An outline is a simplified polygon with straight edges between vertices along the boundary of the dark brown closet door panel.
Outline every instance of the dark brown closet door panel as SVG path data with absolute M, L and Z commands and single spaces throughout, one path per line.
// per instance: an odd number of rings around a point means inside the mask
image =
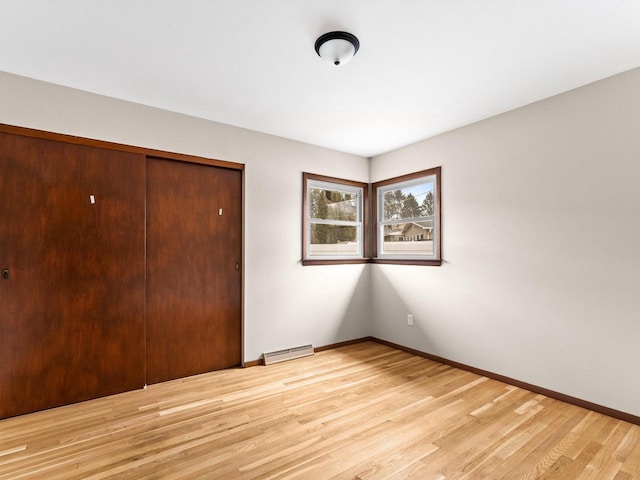
M 6 417 L 138 388 L 144 385 L 145 246 L 144 241 L 145 161 L 143 156 L 0 133 L 0 268 L 8 270 L 8 279 L 0 279 L 0 417 Z
M 235 170 L 148 158 L 147 170 L 147 382 L 154 383 L 232 366 L 240 364 L 241 322 L 241 271 L 235 267 L 241 263 L 242 201 L 242 172 Z

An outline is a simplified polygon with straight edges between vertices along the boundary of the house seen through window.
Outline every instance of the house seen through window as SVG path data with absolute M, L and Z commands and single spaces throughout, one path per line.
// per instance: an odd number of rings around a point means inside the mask
M 342 263 L 390 263 L 424 265 L 441 265 L 440 202 L 440 167 L 418 172 L 374 183 L 370 189 L 368 184 L 307 173 L 303 174 L 304 191 L 303 220 L 303 265 Z M 372 205 L 372 229 L 368 229 L 368 204 Z M 374 235 L 372 240 L 367 239 L 368 234 Z M 371 191 L 372 201 L 367 200 Z
M 376 256 L 383 259 L 406 259 L 431 260 L 439 258 L 439 252 L 438 179 L 438 171 L 426 171 L 374 184 L 377 205 L 376 242 L 377 249 Z

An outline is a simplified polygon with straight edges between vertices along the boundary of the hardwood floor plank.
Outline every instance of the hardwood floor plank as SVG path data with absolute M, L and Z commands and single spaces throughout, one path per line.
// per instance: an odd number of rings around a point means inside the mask
M 640 480 L 640 427 L 373 342 L 365 342 L 320 352 L 313 356 L 279 364 L 215 372 L 153 385 L 141 390 L 0 421 L 0 480 L 213 479 L 273 480 L 296 479 L 333 479 L 508 480 L 521 479 Z
M 640 476 L 640 440 L 637 440 L 633 449 L 626 459 L 620 471 L 636 476 Z

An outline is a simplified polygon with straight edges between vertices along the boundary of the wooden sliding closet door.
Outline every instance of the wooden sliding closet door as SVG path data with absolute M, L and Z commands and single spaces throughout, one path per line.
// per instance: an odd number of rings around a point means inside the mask
M 152 158 L 148 158 L 147 166 L 147 383 L 155 383 L 237 365 L 241 363 L 241 301 L 242 171 Z
M 134 154 L 0 133 L 0 316 L 0 418 L 16 415 L 142 387 L 144 383 L 145 261 L 144 252 L 145 156 Z

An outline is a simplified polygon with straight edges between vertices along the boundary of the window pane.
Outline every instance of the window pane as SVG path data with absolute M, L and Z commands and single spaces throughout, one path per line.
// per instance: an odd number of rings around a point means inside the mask
M 303 172 L 303 198 L 302 265 L 324 265 L 346 263 L 366 263 L 364 241 L 367 230 L 367 220 L 368 205 L 365 196 L 369 188 L 366 183 L 330 177 Z
M 390 225 L 383 225 L 381 228 L 383 236 L 383 240 L 382 244 L 383 254 L 402 255 L 434 255 L 433 236 L 434 236 L 433 225 L 433 219 L 423 221 L 402 223 Z
M 357 239 L 357 232 L 358 228 L 355 226 L 333 225 L 321 224 L 312 224 L 310 235 L 310 255 L 316 255 L 320 256 L 325 255 L 329 256 L 342 255 L 359 255 L 359 245 Z
M 325 189 L 313 186 L 310 190 L 309 202 L 310 218 L 315 219 L 330 220 L 359 221 L 358 216 L 358 196 L 356 193 Z
M 389 220 L 410 218 L 429 217 L 434 215 L 435 206 L 434 201 L 434 182 L 432 177 L 428 181 L 385 191 L 382 196 L 382 205 L 383 221 Z

